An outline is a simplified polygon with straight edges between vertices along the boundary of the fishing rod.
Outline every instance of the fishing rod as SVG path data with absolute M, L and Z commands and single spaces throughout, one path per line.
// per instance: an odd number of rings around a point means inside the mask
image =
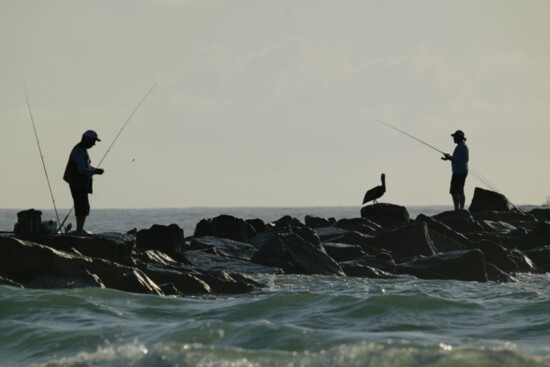
M 157 81 L 147 92 L 139 102 L 134 109 L 125 122 L 104 154 L 96 168 L 99 168 L 106 157 L 117 140 L 132 118 L 142 104 L 159 83 Z M 61 224 L 58 230 L 63 227 L 64 224 L 74 209 L 74 205 L 68 213 Z
M 59 224 L 59 217 L 54 197 L 51 185 L 47 171 L 45 163 L 44 156 L 42 152 L 41 147 L 36 128 L 31 108 L 28 96 L 27 89 L 25 84 L 23 84 L 28 109 L 34 132 L 39 153 L 44 171 L 49 190 L 54 209 L 57 221 Z
M 517 210 L 522 213 L 524 212 L 515 205 L 494 185 L 478 171 L 470 166 L 469 168 L 476 177 L 483 183 L 492 190 L 499 193 L 505 197 L 506 201 L 510 204 Z M 434 150 L 446 156 L 448 154 L 431 145 L 408 133 L 396 127 L 378 119 L 370 118 L 377 122 L 393 129 L 413 139 Z
M 410 134 L 402 130 L 383 121 L 376 119 L 373 120 L 393 129 L 417 141 L 434 150 L 444 155 L 448 154 L 444 152 L 421 140 Z

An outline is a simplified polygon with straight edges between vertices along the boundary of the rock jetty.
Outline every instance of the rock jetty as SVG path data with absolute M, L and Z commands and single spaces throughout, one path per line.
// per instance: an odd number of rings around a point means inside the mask
M 0 236 L 0 283 L 16 287 L 49 288 L 100 287 L 130 292 L 177 296 L 215 294 L 233 294 L 250 292 L 266 286 L 256 281 L 264 274 L 314 274 L 346 277 L 388 278 L 411 277 L 443 280 L 513 282 L 515 275 L 522 272 L 543 273 L 550 271 L 550 209 L 537 208 L 527 214 L 512 206 L 504 196 L 477 187 L 469 210 L 446 211 L 430 217 L 422 214 L 413 220 L 404 206 L 382 203 L 364 206 L 360 211 L 361 217 L 341 219 L 306 216 L 303 221 L 288 215 L 268 224 L 258 219 L 244 219 L 226 215 L 200 220 L 192 236 L 186 237 L 178 225 L 154 225 L 148 229 L 134 230 L 126 234 L 110 233 L 88 236 L 40 234 L 4 234 Z

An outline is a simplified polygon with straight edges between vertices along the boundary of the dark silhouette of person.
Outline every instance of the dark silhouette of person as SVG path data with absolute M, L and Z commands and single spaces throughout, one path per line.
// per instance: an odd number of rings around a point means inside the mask
M 457 145 L 452 154 L 453 155 L 447 154 L 441 159 L 451 161 L 452 171 L 452 176 L 450 188 L 450 193 L 452 197 L 455 210 L 463 209 L 465 204 L 465 198 L 464 189 L 466 178 L 468 174 L 469 150 L 465 142 L 467 140 L 463 131 L 458 130 L 451 135 L 454 141 Z
M 92 175 L 102 175 L 105 170 L 91 166 L 91 162 L 87 150 L 94 146 L 97 141 L 101 141 L 95 131 L 87 130 L 82 136 L 81 141 L 72 149 L 64 174 L 63 179 L 69 184 L 74 203 L 75 214 L 77 225 L 76 232 L 80 234 L 89 234 L 84 229 L 84 225 L 86 218 L 90 212 L 90 207 L 88 195 L 93 192 L 92 183 Z

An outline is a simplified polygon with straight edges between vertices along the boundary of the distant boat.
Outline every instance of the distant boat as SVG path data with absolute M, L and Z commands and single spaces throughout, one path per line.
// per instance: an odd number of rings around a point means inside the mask
M 546 203 L 542 204 L 545 205 L 550 206 L 550 196 L 547 196 L 546 199 Z

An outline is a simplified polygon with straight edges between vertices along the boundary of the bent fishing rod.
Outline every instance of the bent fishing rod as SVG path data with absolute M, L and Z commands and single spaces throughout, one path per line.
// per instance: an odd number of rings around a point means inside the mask
M 393 129 L 413 139 L 434 150 L 446 156 L 449 154 L 440 150 L 420 139 L 410 134 L 405 131 L 398 128 L 383 121 L 378 119 L 370 118 L 377 122 Z M 502 192 L 477 170 L 470 166 L 470 169 L 474 175 L 483 183 L 492 190 L 497 192 L 504 196 L 509 203 L 520 212 L 524 212 L 511 202 Z
M 47 171 L 44 158 L 41 147 L 36 128 L 29 100 L 26 86 L 27 85 L 23 84 L 27 105 L 29 112 L 30 118 L 33 128 L 39 153 L 44 171 L 46 179 L 54 209 L 57 221 L 59 224 L 59 217 L 54 197 L 51 185 Z
M 153 90 L 154 90 L 158 83 L 157 81 L 147 92 L 139 102 L 136 106 L 123 125 L 107 149 L 96 168 L 99 168 L 106 157 L 110 152 L 113 146 L 134 115 Z M 58 228 L 58 232 L 61 229 L 74 209 L 74 205 L 68 213 L 61 224 Z

